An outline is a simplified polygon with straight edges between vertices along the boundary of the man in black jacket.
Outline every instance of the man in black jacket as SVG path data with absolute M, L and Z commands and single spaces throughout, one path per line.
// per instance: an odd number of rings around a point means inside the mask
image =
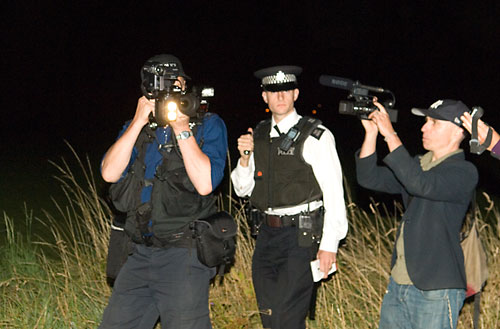
M 374 102 L 379 109 L 370 114 L 369 120 L 361 120 L 365 131 L 365 138 L 360 151 L 356 156 L 358 184 L 370 189 L 395 194 L 401 194 L 406 208 L 397 236 L 392 258 L 390 281 L 383 302 L 381 311 L 380 328 L 456 328 L 459 313 L 465 297 L 466 282 L 463 255 L 460 244 L 459 232 L 478 179 L 477 171 L 473 164 L 465 161 L 460 145 L 465 136 L 460 117 L 464 112 L 469 112 L 468 108 L 460 101 L 445 100 L 436 102 L 428 110 L 412 109 L 414 114 L 426 117 L 426 121 L 421 130 L 423 147 L 429 152 L 422 156 L 411 157 L 403 145 L 393 128 L 386 111 L 380 103 Z M 377 166 L 376 141 L 379 133 L 383 136 L 390 152 L 383 160 L 386 166 Z

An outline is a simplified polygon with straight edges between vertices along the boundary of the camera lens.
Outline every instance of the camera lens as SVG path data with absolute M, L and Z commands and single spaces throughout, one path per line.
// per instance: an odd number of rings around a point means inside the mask
M 163 75 L 164 71 L 164 70 L 163 66 L 157 66 L 156 69 L 157 74 L 162 75 Z

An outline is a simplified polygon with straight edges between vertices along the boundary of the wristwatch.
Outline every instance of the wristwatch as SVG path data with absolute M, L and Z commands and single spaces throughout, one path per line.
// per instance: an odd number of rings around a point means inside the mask
M 184 131 L 180 132 L 177 136 L 176 134 L 176 139 L 179 140 L 184 140 L 189 138 L 189 137 L 193 136 L 193 135 L 192 131 L 188 130 L 190 131 Z

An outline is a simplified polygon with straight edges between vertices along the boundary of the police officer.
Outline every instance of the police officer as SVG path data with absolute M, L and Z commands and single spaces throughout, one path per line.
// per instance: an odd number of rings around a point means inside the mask
M 154 102 L 143 96 L 139 99 L 134 118 L 125 125 L 117 140 L 106 153 L 101 164 L 102 177 L 108 182 L 113 183 L 112 190 L 117 192 L 112 196 L 115 205 L 119 210 L 127 212 L 125 230 L 135 244 L 134 250 L 120 271 L 114 285 L 114 289 L 104 314 L 100 328 L 151 328 L 159 314 L 163 328 L 203 329 L 211 328 L 208 305 L 209 281 L 215 274 L 215 269 L 205 266 L 198 260 L 189 229 L 189 223 L 196 219 L 203 218 L 216 212 L 215 199 L 212 192 L 222 180 L 227 150 L 227 133 L 223 120 L 215 114 L 207 113 L 195 120 L 176 109 L 177 118 L 153 132 L 148 125 L 150 114 L 156 115 Z M 143 68 L 143 80 L 149 74 L 161 73 L 162 77 L 152 76 L 153 85 L 173 84 L 185 91 L 187 78 L 179 58 L 169 54 L 162 54 L 150 58 Z
M 300 116 L 293 106 L 299 95 L 297 77 L 303 69 L 296 66 L 277 66 L 256 71 L 255 75 L 261 82 L 263 99 L 272 113 L 272 117 L 258 124 L 255 130 L 248 128 L 248 132 L 238 138 L 239 161 L 231 176 L 236 193 L 239 197 L 250 196 L 250 201 L 260 215 L 262 221 L 253 257 L 252 272 L 254 286 L 262 322 L 265 328 L 305 328 L 305 320 L 309 308 L 313 286 L 310 262 L 318 257 L 325 279 L 336 258 L 338 243 L 347 234 L 347 222 L 343 195 L 342 174 L 333 135 L 319 120 Z

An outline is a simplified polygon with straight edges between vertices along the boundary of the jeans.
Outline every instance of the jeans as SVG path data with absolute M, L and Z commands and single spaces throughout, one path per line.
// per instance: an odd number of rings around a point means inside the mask
M 137 244 L 134 253 L 130 255 L 117 277 L 109 303 L 104 313 L 100 329 L 152 328 L 160 314 L 162 328 L 183 329 L 207 329 L 211 328 L 208 305 L 209 281 L 215 274 L 215 269 L 207 267 L 199 262 L 197 258 L 196 248 L 155 248 Z
M 388 286 L 387 291 L 383 299 L 379 327 L 379 329 L 456 329 L 459 312 L 463 304 L 465 297 L 465 289 L 444 289 L 425 291 L 419 289 L 412 285 L 398 285 L 391 277 Z

